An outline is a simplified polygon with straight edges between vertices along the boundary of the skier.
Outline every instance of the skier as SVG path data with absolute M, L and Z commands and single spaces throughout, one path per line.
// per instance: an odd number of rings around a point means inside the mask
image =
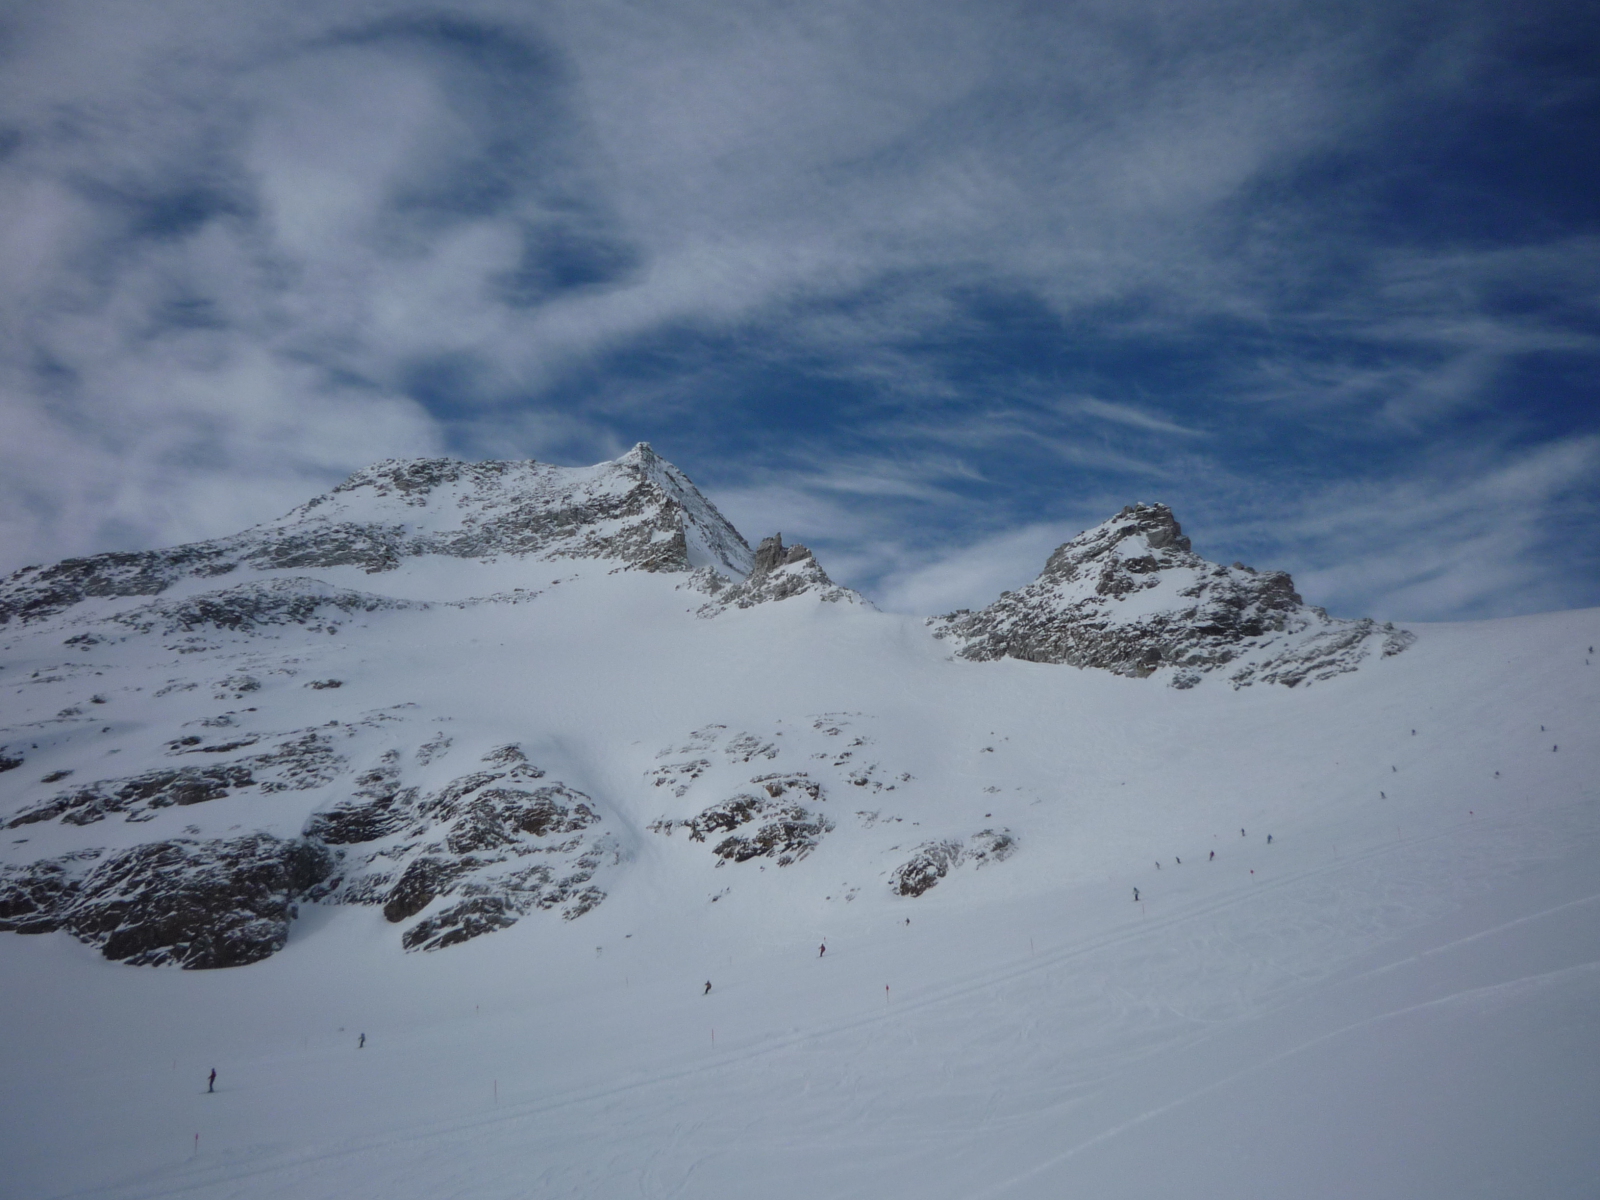
M 1246 836 L 1245 830 L 1242 827 L 1240 831 L 1242 838 Z
M 1181 865 L 1181 858 L 1175 856 L 1175 862 L 1177 865 Z
M 359 1036 L 358 1045 L 358 1049 L 364 1048 L 365 1040 L 365 1035 L 363 1031 Z
M 825 955 L 826 949 L 825 943 L 822 943 L 819 947 L 819 958 Z
M 1268 845 L 1272 844 L 1273 836 L 1269 834 L 1266 840 Z
M 1215 852 L 1216 851 L 1212 850 L 1209 855 L 1208 861 L 1214 861 L 1215 857 Z
M 703 995 L 708 994 L 712 989 L 712 985 L 709 980 L 705 982 L 704 988 Z
M 1155 863 L 1155 865 L 1156 869 L 1160 870 L 1160 864 L 1158 860 Z
M 1133 898 L 1135 902 L 1139 902 L 1140 898 L 1140 893 L 1138 888 L 1134 886 L 1133 891 Z
M 215 1069 L 211 1069 L 208 1081 L 208 1093 L 214 1093 L 214 1086 L 217 1073 Z

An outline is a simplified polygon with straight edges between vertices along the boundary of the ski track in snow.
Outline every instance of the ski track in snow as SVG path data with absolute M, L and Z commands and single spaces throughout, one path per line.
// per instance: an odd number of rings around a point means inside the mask
M 1017 961 L 1009 969 L 947 982 L 884 1012 L 831 1022 L 736 1052 L 720 1051 L 705 1063 L 609 1087 L 576 1090 L 543 1100 L 331 1146 L 320 1151 L 166 1177 L 149 1185 L 85 1191 L 72 1194 L 125 1198 L 191 1194 L 227 1196 L 339 1194 L 353 1184 L 348 1172 L 329 1168 L 342 1163 L 365 1180 L 369 1166 L 397 1156 L 409 1164 L 384 1186 L 416 1188 L 414 1173 L 441 1153 L 458 1166 L 480 1154 L 492 1162 L 524 1136 L 563 1114 L 588 1113 L 593 1127 L 608 1127 L 623 1148 L 589 1179 L 574 1179 L 570 1161 L 564 1179 L 553 1165 L 540 1172 L 538 1195 L 607 1195 L 621 1177 L 635 1176 L 641 1196 L 693 1195 L 700 1168 L 707 1160 L 704 1143 L 739 1143 L 739 1130 L 674 1116 L 686 1091 L 696 1094 L 713 1085 L 751 1087 L 750 1073 L 771 1071 L 772 1061 L 806 1047 L 852 1042 L 858 1051 L 880 1042 L 883 1031 L 930 1012 L 961 1023 L 990 1011 L 1016 984 L 1050 978 L 1095 955 L 1114 954 L 1121 963 L 1137 958 L 1129 950 L 1188 926 L 1202 925 L 1243 906 L 1269 906 L 1273 898 L 1364 864 L 1407 859 L 1431 847 L 1452 843 L 1460 830 L 1447 830 L 1368 850 L 1340 862 L 1315 866 L 1190 909 Z M 1012 1196 L 1031 1181 L 1047 1177 L 1081 1154 L 1274 1066 L 1372 1026 L 1442 1006 L 1509 993 L 1533 981 L 1547 986 L 1583 976 L 1595 994 L 1595 963 L 1587 962 L 1464 988 L 1388 1009 L 1317 1033 L 1116 1123 L 988 1187 L 965 1192 L 933 1188 L 932 1195 Z M 820 1089 L 834 1099 L 853 1098 L 854 1106 L 836 1114 L 826 1105 L 802 1104 L 824 1128 L 803 1128 L 808 1143 L 820 1132 L 832 1139 L 868 1120 L 884 1096 L 846 1069 L 826 1080 L 806 1076 L 807 1093 Z M 1592 893 L 1414 951 L 1342 981 L 1347 988 L 1425 958 L 1446 955 L 1558 914 L 1593 908 Z M 1110 1076 L 1174 1046 L 1123 1047 L 1116 1063 L 1103 1064 L 1091 1077 L 1052 1084 L 1050 1100 L 1030 1108 L 1026 1121 L 1037 1126 L 1062 1109 L 1079 1111 Z M 480 1179 L 460 1190 L 449 1190 L 448 1176 L 430 1172 L 431 1186 L 415 1194 L 520 1195 L 508 1182 Z M 1472 827 L 1484 841 L 1501 841 L 1511 824 L 1485 821 Z M 992 1092 L 972 1125 L 974 1134 L 997 1123 Z M 898 1134 L 927 1154 L 938 1142 L 902 1127 Z M 1177 1039 L 1188 1049 L 1208 1039 L 1209 1029 Z M 669 1123 L 665 1143 L 647 1133 L 654 1122 Z M 948 1059 L 940 1071 L 947 1088 L 957 1067 Z M 344 1178 L 339 1186 L 317 1191 L 317 1179 Z M 641 1161 L 632 1143 L 653 1147 Z M 745 1118 L 745 1131 L 760 1122 L 753 1116 Z M 1294 1000 L 1278 996 L 1278 1010 Z M 834 1060 L 853 1056 L 836 1050 Z

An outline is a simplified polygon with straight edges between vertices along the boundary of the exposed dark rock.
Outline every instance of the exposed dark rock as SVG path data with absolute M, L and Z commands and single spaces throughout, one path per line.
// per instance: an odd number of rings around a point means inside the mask
M 219 764 L 210 766 L 151 771 L 128 779 L 100 781 L 58 796 L 23 811 L 7 823 L 9 828 L 58 818 L 67 824 L 87 825 L 115 813 L 127 813 L 130 819 L 138 819 L 150 810 L 171 806 L 196 804 L 229 795 L 233 789 L 251 786 L 256 782 L 249 767 L 241 764 Z
M 466 941 L 474 937 L 509 927 L 522 915 L 502 896 L 477 896 L 459 903 L 440 913 L 416 923 L 402 935 L 402 945 L 407 951 L 440 949 Z
M 392 923 L 400 922 L 422 911 L 446 887 L 468 869 L 467 864 L 430 856 L 415 859 L 409 864 L 390 893 L 383 906 L 384 917 Z
M 1009 830 L 984 829 L 965 840 L 946 840 L 927 842 L 918 847 L 911 858 L 891 872 L 890 889 L 894 894 L 911 897 L 920 896 L 965 862 L 978 868 L 1010 858 L 1017 851 L 1017 840 Z
M 225 763 L 156 770 L 125 778 L 102 780 L 58 795 L 24 810 L 6 823 L 9 828 L 56 818 L 67 824 L 86 825 L 120 813 L 129 821 L 148 820 L 161 808 L 202 803 L 229 795 L 236 790 L 257 785 L 263 793 L 315 788 L 333 780 L 344 768 L 344 759 L 335 751 L 331 737 L 319 731 L 307 731 L 264 753 Z M 223 746 L 185 745 L 186 737 L 169 745 L 178 753 L 211 749 L 219 752 L 254 743 L 254 737 Z
M 25 759 L 20 755 L 14 754 L 0 749 L 0 772 L 10 771 L 23 765 Z
M 105 856 L 90 867 L 97 853 L 35 863 L 26 869 L 8 868 L 0 878 L 0 927 L 30 933 L 62 928 L 99 949 L 106 958 L 136 965 L 177 965 L 189 969 L 228 967 L 258 961 L 281 949 L 286 942 L 294 898 L 326 874 L 333 860 L 325 849 L 312 843 L 255 834 L 231 840 L 176 839 L 151 843 Z
M 822 785 L 805 774 L 774 773 L 755 777 L 751 782 L 757 784 L 771 797 L 776 798 L 792 791 L 799 791 L 813 801 L 820 801 L 825 799 Z
M 81 875 L 86 866 L 100 855 L 97 850 L 61 859 L 45 860 L 25 865 L 0 865 L 0 930 L 27 934 L 51 932 L 61 928 L 61 912 L 77 892 Z
M 397 766 L 398 753 L 390 751 L 379 766 L 360 775 L 356 780 L 357 788 L 350 800 L 332 809 L 313 814 L 304 830 L 306 836 L 330 845 L 348 845 L 375 841 L 388 836 L 403 827 L 412 818 L 405 800 L 400 800 L 403 791 Z M 415 795 L 416 788 L 403 793 L 407 800 Z
M 412 919 L 440 899 L 453 901 L 406 931 L 401 940 L 407 949 L 437 949 L 504 927 L 537 909 L 559 909 L 569 921 L 591 909 L 606 897 L 591 881 L 605 860 L 619 861 L 614 839 L 591 832 L 602 820 L 589 797 L 561 783 L 522 787 L 544 775 L 515 744 L 491 751 L 484 759 L 503 769 L 473 772 L 423 796 L 417 787 L 401 787 L 401 755 L 391 751 L 378 766 L 359 777 L 360 788 L 352 799 L 315 815 L 305 828 L 307 836 L 346 846 L 372 845 L 361 857 L 346 857 L 338 875 L 311 894 L 318 902 L 380 904 L 388 920 L 398 923 Z
M 778 789 L 763 788 L 763 794 L 740 794 L 710 806 L 694 817 L 681 822 L 659 821 L 651 826 L 654 831 L 669 834 L 676 825 L 687 829 L 692 841 L 705 841 L 712 835 L 727 833 L 758 823 L 753 831 L 722 838 L 712 852 L 725 861 L 744 862 L 759 857 L 775 858 L 780 866 L 789 865 L 810 853 L 833 826 L 827 819 L 792 802 L 776 799 L 786 790 L 780 781 L 804 782 L 817 787 L 803 776 L 769 776 L 764 779 Z M 814 795 L 820 796 L 820 786 Z
M 109 620 L 141 634 L 158 631 L 168 635 L 208 628 L 248 634 L 273 626 L 297 625 L 336 629 L 341 621 L 355 614 L 404 609 L 428 609 L 430 605 L 334 587 L 308 576 L 243 582 L 231 587 L 175 601 L 157 601 L 110 616 Z M 317 681 L 309 687 L 339 687 L 340 681 Z M 255 689 L 231 687 L 244 693 Z
M 944 878 L 952 868 L 960 863 L 964 853 L 963 844 L 957 841 L 928 842 L 918 847 L 911 859 L 899 866 L 891 873 L 890 890 L 898 895 L 911 897 L 920 896 Z

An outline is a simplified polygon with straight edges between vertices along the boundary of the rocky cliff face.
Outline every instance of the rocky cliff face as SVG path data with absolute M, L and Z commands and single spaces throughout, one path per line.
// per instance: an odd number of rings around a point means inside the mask
M 965 610 L 931 620 L 934 634 L 955 644 L 957 656 L 978 662 L 1004 658 L 1104 669 L 1139 678 L 1165 670 L 1172 687 L 1192 687 L 1209 673 L 1222 671 L 1235 688 L 1266 681 L 1294 686 L 1354 670 L 1370 653 L 1396 654 L 1413 640 L 1409 633 L 1369 620 L 1339 620 L 1302 601 L 1287 573 L 1215 564 L 1194 553 L 1169 507 L 1143 504 L 1125 507 L 1120 514 L 1056 549 L 1035 581 L 976 612 Z

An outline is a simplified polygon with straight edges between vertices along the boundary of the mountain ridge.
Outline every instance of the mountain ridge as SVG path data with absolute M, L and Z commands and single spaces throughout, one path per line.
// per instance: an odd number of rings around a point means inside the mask
M 897 897 L 916 898 L 955 874 L 1009 861 L 1027 839 L 987 810 L 907 842 L 892 831 L 908 817 L 869 807 L 844 820 L 837 799 L 900 803 L 920 768 L 878 757 L 857 713 L 834 711 L 699 726 L 629 784 L 564 753 L 534 719 L 484 711 L 461 685 L 514 692 L 549 663 L 526 649 L 533 634 L 553 639 L 542 653 L 621 667 L 611 687 L 626 688 L 673 644 L 697 644 L 708 661 L 722 661 L 759 628 L 804 647 L 824 612 L 886 632 L 898 621 L 832 580 L 809 549 L 772 534 L 754 549 L 682 472 L 642 443 L 615 460 L 576 469 L 541 463 L 415 459 L 377 462 L 278 519 L 225 538 L 139 554 L 107 554 L 19 572 L 0 584 L 0 663 L 37 664 L 0 739 L 0 825 L 21 835 L 0 860 L 0 929 L 67 932 L 124 962 L 206 968 L 257 962 L 285 946 L 300 903 L 377 908 L 408 950 L 436 950 L 507 928 L 542 910 L 574 921 L 626 884 L 644 847 L 684 829 L 694 849 L 684 870 L 797 871 L 828 847 L 857 844 Z M 974 668 L 1008 658 L 1143 678 L 1164 670 L 1180 691 L 1221 670 L 1233 686 L 1324 681 L 1406 648 L 1412 634 L 1368 621 L 1338 621 L 1303 603 L 1287 574 L 1215 565 L 1195 554 L 1168 507 L 1137 504 L 1056 549 L 1038 579 L 980 611 L 930 618 L 916 645 Z M 510 657 L 483 657 L 489 629 Z M 398 655 L 416 666 L 396 677 L 384 667 Z M 615 660 L 619 640 L 637 648 Z

